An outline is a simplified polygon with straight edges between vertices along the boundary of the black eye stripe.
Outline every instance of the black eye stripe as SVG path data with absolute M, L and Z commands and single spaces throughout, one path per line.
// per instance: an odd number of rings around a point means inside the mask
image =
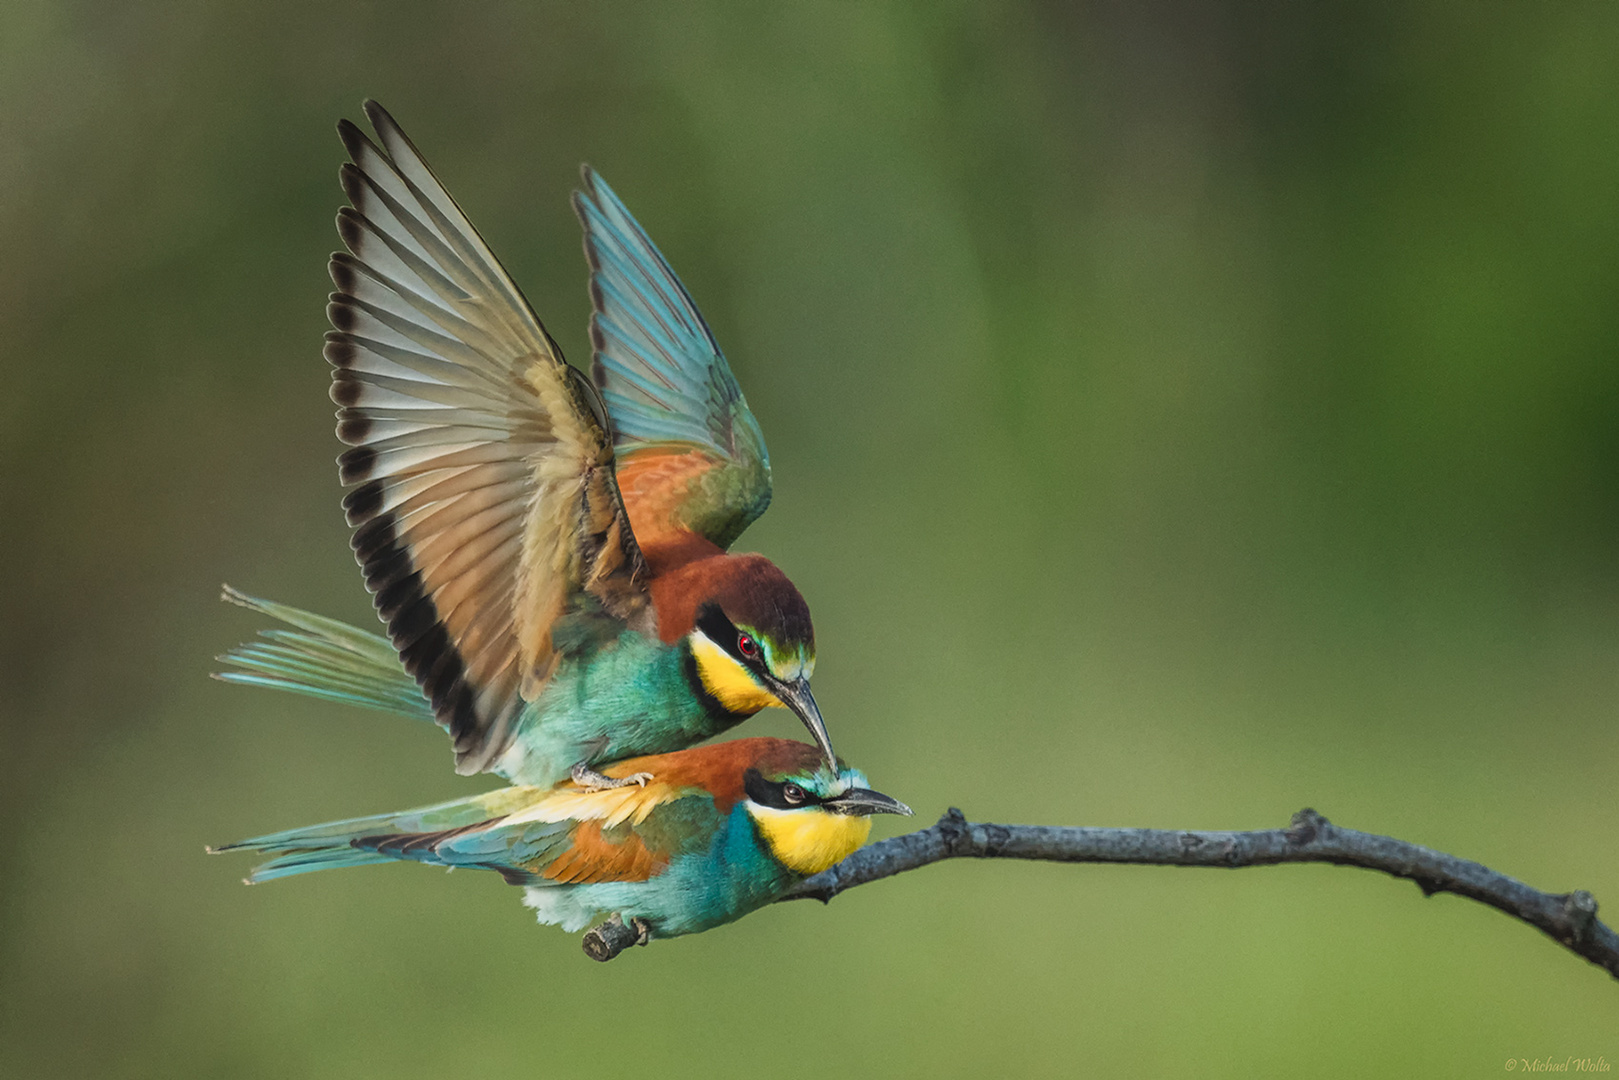
M 734 642 L 738 633 L 737 629 L 716 603 L 704 604 L 698 613 L 695 622 L 696 627 L 717 644 L 726 647 Z
M 740 649 L 740 638 L 744 635 L 715 603 L 708 603 L 700 609 L 695 620 L 695 627 L 727 653 L 745 664 L 751 664 L 759 659 L 760 653 L 753 635 L 747 635 L 755 644 L 755 650 L 752 656 L 745 655 Z
M 744 776 L 744 790 L 749 799 L 759 805 L 785 810 L 801 809 L 819 804 L 824 801 L 802 786 L 791 781 L 775 782 L 765 779 L 757 769 L 748 769 Z M 790 786 L 796 788 L 802 797 L 799 801 L 790 801 L 786 796 L 786 789 Z

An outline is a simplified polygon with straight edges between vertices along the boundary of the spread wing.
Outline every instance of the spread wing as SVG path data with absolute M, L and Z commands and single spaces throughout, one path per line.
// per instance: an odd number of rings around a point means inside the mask
M 459 773 L 489 769 L 509 743 L 516 716 L 544 685 L 555 663 L 550 626 L 582 594 L 631 625 L 650 624 L 650 605 L 641 586 L 643 563 L 617 490 L 606 420 L 594 388 L 569 365 L 488 247 L 393 119 L 378 104 L 365 103 L 381 147 L 346 120 L 338 128 L 352 160 L 340 173 L 352 206 L 341 211 L 337 226 L 349 253 L 334 254 L 326 356 L 334 368 L 331 397 L 340 406 L 338 436 L 353 448 L 339 457 L 341 480 L 356 487 L 344 500 L 357 557 L 393 644 L 453 739 Z
M 763 436 L 717 344 L 692 299 L 655 246 L 611 189 L 587 167 L 583 172 L 585 192 L 575 194 L 574 206 L 584 228 L 586 253 L 591 267 L 593 372 L 612 421 L 618 456 L 617 477 L 637 536 L 650 551 L 662 541 L 693 532 L 726 549 L 767 508 L 771 497 L 770 469 Z

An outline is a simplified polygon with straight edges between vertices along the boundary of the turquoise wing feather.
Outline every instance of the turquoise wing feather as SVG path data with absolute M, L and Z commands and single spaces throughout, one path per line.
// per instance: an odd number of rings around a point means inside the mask
M 574 195 L 574 206 L 584 228 L 586 253 L 591 267 L 593 374 L 612 420 L 620 486 L 638 540 L 646 547 L 670 532 L 693 531 L 726 548 L 770 505 L 770 467 L 762 432 L 707 324 L 668 263 L 609 186 L 587 167 L 582 171 L 586 191 Z
M 274 629 L 261 631 L 259 639 L 233 648 L 216 659 L 235 668 L 213 676 L 225 682 L 286 690 L 317 698 L 385 711 L 433 722 L 435 718 L 430 702 L 403 666 L 392 644 L 385 638 L 300 609 L 252 597 L 226 586 L 221 598 L 291 625 L 293 630 Z

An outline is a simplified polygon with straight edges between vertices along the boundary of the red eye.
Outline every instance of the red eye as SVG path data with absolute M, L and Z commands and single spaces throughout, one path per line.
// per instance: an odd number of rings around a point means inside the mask
M 755 640 L 746 633 L 739 634 L 737 643 L 739 652 L 745 657 L 750 659 L 758 657 L 759 648 Z

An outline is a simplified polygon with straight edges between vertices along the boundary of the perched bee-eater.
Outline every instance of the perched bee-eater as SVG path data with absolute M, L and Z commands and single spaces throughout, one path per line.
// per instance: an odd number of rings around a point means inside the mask
M 566 776 L 598 788 L 647 781 L 640 773 L 604 776 L 596 768 L 627 757 L 679 750 L 721 732 L 768 705 L 796 712 L 829 762 L 836 759 L 809 685 L 816 651 L 809 609 L 797 589 L 768 558 L 726 550 L 771 501 L 770 467 L 759 427 L 701 314 L 666 261 L 612 191 L 587 168 L 575 200 L 591 274 L 593 382 L 569 365 L 516 286 L 404 133 L 380 105 L 366 103 L 380 146 L 346 120 L 338 128 L 350 156 L 340 175 L 352 207 L 341 210 L 337 227 L 348 252 L 333 255 L 326 357 L 332 365 L 339 438 L 351 447 L 338 459 L 354 550 L 393 645 L 452 738 L 458 773 L 494 772 L 516 784 L 547 789 Z
M 782 896 L 793 885 L 836 864 L 866 841 L 872 813 L 911 813 L 902 803 L 867 788 L 864 775 L 837 762 L 829 767 L 820 749 L 787 739 L 749 738 L 604 766 L 607 778 L 624 779 L 639 772 L 655 777 L 644 786 L 583 786 L 570 779 L 551 787 L 517 786 L 418 810 L 343 821 L 269 835 L 213 849 L 259 851 L 277 856 L 251 871 L 252 884 L 313 870 L 401 860 L 493 870 L 526 890 L 525 900 L 542 921 L 577 931 L 596 916 L 611 913 L 633 927 L 640 942 L 702 931 L 729 922 Z

